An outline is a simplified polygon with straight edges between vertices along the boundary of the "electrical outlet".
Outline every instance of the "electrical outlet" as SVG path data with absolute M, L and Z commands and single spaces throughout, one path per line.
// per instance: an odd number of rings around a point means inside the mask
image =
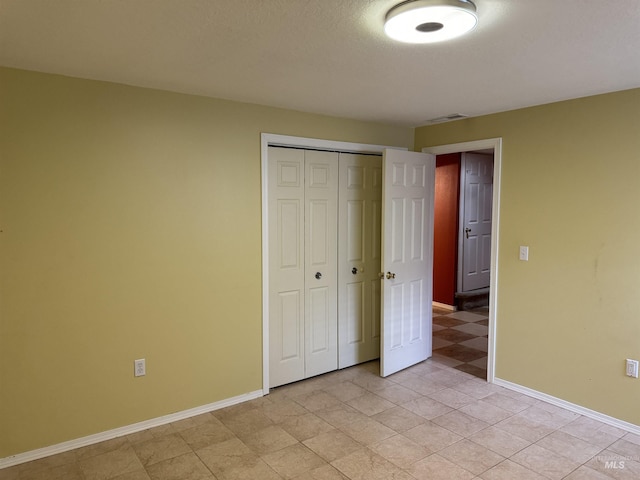
M 638 378 L 639 368 L 639 363 L 637 360 L 627 359 L 626 362 L 626 375 L 634 378 Z
M 519 259 L 523 261 L 528 261 L 529 251 L 529 247 L 527 246 L 520 246 L 519 249 Z
M 135 377 L 144 376 L 146 375 L 146 363 L 145 359 L 136 359 L 138 360 L 134 360 L 134 375 Z

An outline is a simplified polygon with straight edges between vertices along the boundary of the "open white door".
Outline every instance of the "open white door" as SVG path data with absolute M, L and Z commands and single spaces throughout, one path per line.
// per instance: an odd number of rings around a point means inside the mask
M 383 153 L 383 204 L 382 223 L 384 227 L 382 250 L 382 264 L 383 268 L 381 322 L 382 337 L 381 342 L 381 375 L 385 377 L 431 357 L 433 241 L 433 226 L 435 171 L 435 155 L 387 149 Z

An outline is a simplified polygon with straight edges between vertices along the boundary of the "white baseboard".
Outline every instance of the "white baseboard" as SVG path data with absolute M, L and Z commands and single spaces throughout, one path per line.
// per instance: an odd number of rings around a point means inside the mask
M 209 404 L 107 431 L 54 445 L 0 459 L 0 469 L 2 469 L 104 441 L 156 427 L 220 409 L 264 396 L 262 389 Z M 610 416 L 552 396 L 496 377 L 493 383 L 503 387 L 546 402 L 634 434 L 640 435 L 640 426 Z
M 455 306 L 450 305 L 438 302 L 433 301 L 432 304 L 433 307 L 439 308 L 441 309 L 453 311 L 457 311 L 457 307 Z
M 640 426 L 604 414 L 564 400 L 552 396 L 499 378 L 495 378 L 493 383 L 497 385 L 526 395 L 546 402 L 584 416 L 640 436 Z
M 0 459 L 0 469 L 6 468 L 31 461 L 61 453 L 78 448 L 94 444 L 115 438 L 134 433 L 206 413 L 264 396 L 261 389 L 241 395 L 205 405 L 148 420 L 130 425 L 83 437 L 69 441 Z

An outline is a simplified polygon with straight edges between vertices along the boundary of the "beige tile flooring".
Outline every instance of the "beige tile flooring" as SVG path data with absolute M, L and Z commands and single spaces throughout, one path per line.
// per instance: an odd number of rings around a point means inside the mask
M 359 480 L 470 479 L 498 480 L 569 479 L 640 479 L 640 437 L 546 403 L 491 384 L 434 360 L 429 360 L 387 378 L 378 377 L 378 362 L 372 362 L 275 389 L 268 396 L 214 412 L 0 471 L 0 480 L 197 480 L 346 479 Z

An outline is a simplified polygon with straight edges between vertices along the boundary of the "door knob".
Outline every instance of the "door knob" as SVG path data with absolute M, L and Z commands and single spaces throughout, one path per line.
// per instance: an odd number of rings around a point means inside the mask
M 321 279 L 322 277 L 322 276 L 321 272 L 316 272 L 315 277 L 317 279 Z
M 385 276 L 384 272 L 380 272 L 378 275 L 379 279 L 384 279 Z
M 395 279 L 396 274 L 391 272 L 387 272 L 386 277 L 388 279 Z
M 469 237 L 469 233 L 471 232 L 471 228 L 465 228 L 465 232 L 467 240 Z
M 355 267 L 353 267 L 351 271 L 352 274 L 356 275 L 358 273 L 358 269 Z

